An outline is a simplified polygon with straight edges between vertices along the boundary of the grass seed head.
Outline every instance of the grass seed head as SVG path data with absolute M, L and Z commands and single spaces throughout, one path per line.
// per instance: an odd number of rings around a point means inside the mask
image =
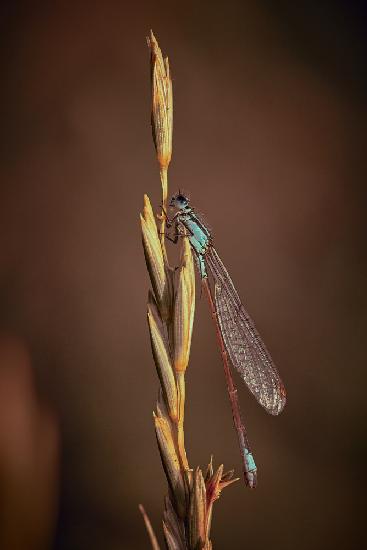
M 172 154 L 173 105 L 172 98 L 172 81 L 170 76 L 170 72 L 168 58 L 164 59 L 160 48 L 152 31 L 147 41 L 151 51 L 151 68 L 152 90 L 152 113 L 151 118 L 153 139 L 157 154 L 158 161 L 161 168 L 167 168 L 170 162 Z
M 187 459 L 184 441 L 185 375 L 189 360 L 195 308 L 195 276 L 193 256 L 188 238 L 182 239 L 181 261 L 176 272 L 169 266 L 165 244 L 165 228 L 168 188 L 168 178 L 167 173 L 172 154 L 172 130 L 173 118 L 172 87 L 168 59 L 163 60 L 162 53 L 152 32 L 147 40 L 151 53 L 152 109 L 152 126 L 153 138 L 159 164 L 162 189 L 162 208 L 159 233 L 149 198 L 145 195 L 143 212 L 141 216 L 142 236 L 145 257 L 153 291 L 149 292 L 147 313 L 152 351 L 160 383 L 156 411 L 153 415 L 158 446 L 170 493 L 165 500 L 163 527 L 166 545 L 169 550 L 211 550 L 210 531 L 213 504 L 223 488 L 233 482 L 232 472 L 223 473 L 223 465 L 214 472 L 211 459 L 204 480 L 202 472 L 198 467 L 194 472 L 190 467 Z M 142 511 L 154 550 L 157 543 L 146 515 Z

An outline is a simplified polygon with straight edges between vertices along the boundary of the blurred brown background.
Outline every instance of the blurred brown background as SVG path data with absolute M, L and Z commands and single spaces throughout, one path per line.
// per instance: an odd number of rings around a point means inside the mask
M 226 491 L 214 510 L 213 533 L 214 548 L 289 549 L 355 548 L 361 533 L 364 501 L 365 430 L 366 257 L 365 253 L 366 9 L 362 2 L 252 1 L 240 2 L 10 2 L 1 4 L 1 136 L 0 349 L 0 466 L 2 519 L 3 548 L 107 549 L 148 549 L 148 541 L 137 506 L 143 502 L 158 533 L 166 485 L 155 442 L 151 416 L 158 387 L 149 345 L 145 316 L 148 279 L 141 247 L 138 217 L 145 191 L 157 208 L 160 200 L 158 171 L 150 131 L 149 53 L 144 39 L 151 27 L 171 62 L 174 81 L 174 155 L 169 176 L 171 192 L 184 187 L 214 228 L 215 242 L 280 369 L 288 391 L 288 404 L 282 416 L 274 419 L 263 412 L 242 386 L 240 393 L 259 469 L 259 488 L 251 493 L 240 483 Z M 241 470 L 220 360 L 205 299 L 198 301 L 191 362 L 188 374 L 187 447 L 191 464 L 204 466 L 213 452 L 216 462 Z

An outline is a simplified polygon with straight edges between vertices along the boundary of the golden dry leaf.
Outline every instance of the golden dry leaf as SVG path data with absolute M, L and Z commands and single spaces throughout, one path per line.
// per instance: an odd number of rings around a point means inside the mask
M 190 548 L 197 549 L 205 548 L 206 538 L 206 489 L 201 469 L 197 468 L 193 478 L 193 484 L 190 499 L 190 519 L 189 517 L 190 525 Z
M 163 517 L 164 517 L 163 523 L 165 539 L 167 546 L 170 550 L 187 550 L 185 539 L 185 532 L 184 523 L 182 519 L 178 518 L 171 501 L 171 498 L 166 494 L 165 501 L 164 513 Z
M 195 274 L 194 261 L 192 253 L 190 244 L 188 238 L 185 238 L 183 245 L 183 256 L 184 264 L 186 268 L 185 276 L 187 276 L 187 285 L 189 289 L 190 293 L 190 309 L 189 330 L 189 334 L 188 353 L 190 352 L 193 327 L 195 308 Z
M 165 520 L 163 520 L 163 528 L 165 543 L 166 541 L 166 546 L 168 550 L 176 550 L 180 549 L 185 550 L 185 546 L 181 547 L 179 544 L 179 542 L 170 528 L 167 524 Z
M 185 372 L 189 361 L 195 306 L 195 287 L 193 271 L 193 261 L 188 239 L 185 238 L 184 249 L 183 264 L 179 270 L 179 274 L 177 290 L 175 295 L 173 320 L 174 326 L 174 368 L 177 373 Z
M 159 316 L 156 304 L 151 293 L 149 293 L 148 309 L 147 313 L 152 350 L 157 371 L 160 381 L 164 400 L 171 419 L 175 421 L 178 417 L 177 402 L 177 392 L 176 385 L 168 350 L 168 345 L 165 337 L 163 324 Z
M 156 224 L 150 201 L 148 197 L 144 194 L 144 204 L 143 215 L 141 215 L 141 222 L 143 242 L 144 252 L 147 266 L 156 300 L 163 320 L 167 320 L 170 313 L 170 294 L 170 274 L 165 265 L 162 252 L 161 243 L 158 237 L 158 233 Z
M 179 517 L 184 517 L 186 506 L 185 489 L 184 482 L 180 466 L 180 462 L 177 454 L 172 431 L 169 421 L 162 417 L 158 417 L 153 413 L 158 444 L 162 462 L 170 488 L 174 497 L 176 506 L 176 510 Z

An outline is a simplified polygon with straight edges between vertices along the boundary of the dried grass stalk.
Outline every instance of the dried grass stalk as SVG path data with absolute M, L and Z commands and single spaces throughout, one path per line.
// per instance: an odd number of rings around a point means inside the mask
M 189 466 L 184 443 L 185 374 L 189 361 L 195 306 L 195 282 L 194 263 L 188 238 L 183 238 L 180 264 L 175 272 L 169 265 L 165 247 L 164 234 L 164 211 L 161 220 L 159 233 L 149 199 L 146 195 L 141 221 L 144 252 L 153 292 L 149 292 L 147 317 L 153 356 L 160 384 L 160 389 L 156 409 L 153 414 L 158 446 L 170 493 L 166 496 L 163 517 L 163 529 L 166 547 L 173 550 L 211 550 L 210 532 L 213 502 L 219 498 L 221 490 L 238 479 L 233 479 L 233 470 L 223 475 L 223 465 L 214 471 L 211 459 L 204 477 L 200 467 L 193 471 Z M 167 203 L 167 172 L 172 152 L 172 86 L 167 58 L 165 62 L 152 31 L 148 41 L 151 51 L 152 97 L 152 129 L 160 170 L 162 186 L 162 203 L 165 211 Z M 156 550 L 157 542 L 148 518 L 142 509 L 152 546 Z

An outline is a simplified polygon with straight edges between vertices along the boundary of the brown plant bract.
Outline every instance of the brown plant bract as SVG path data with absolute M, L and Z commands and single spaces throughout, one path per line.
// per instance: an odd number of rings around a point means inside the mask
M 163 517 L 163 531 L 166 545 L 169 550 L 211 550 L 210 532 L 213 504 L 224 487 L 234 482 L 232 470 L 224 475 L 222 465 L 214 472 L 211 459 L 205 477 L 199 467 L 194 471 L 189 467 L 184 442 L 185 374 L 189 360 L 195 308 L 195 281 L 194 264 L 188 237 L 183 237 L 180 265 L 176 271 L 169 266 L 164 240 L 165 214 L 167 203 L 167 172 L 172 152 L 172 85 L 169 72 L 168 60 L 163 61 L 161 51 L 152 31 L 148 43 L 151 50 L 152 90 L 152 121 L 153 137 L 159 162 L 162 187 L 162 214 L 159 234 L 149 198 L 145 195 L 143 212 L 141 216 L 142 236 L 145 257 L 153 291 L 149 292 L 147 317 L 153 357 L 160 383 L 158 400 L 153 414 L 158 446 L 170 493 L 166 496 Z M 159 546 L 145 511 L 141 508 L 153 549 L 157 550 Z

